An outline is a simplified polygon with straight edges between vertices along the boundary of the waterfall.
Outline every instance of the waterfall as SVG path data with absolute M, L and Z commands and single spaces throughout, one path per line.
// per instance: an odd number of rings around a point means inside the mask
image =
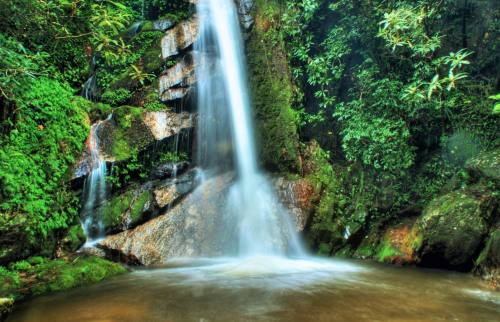
M 106 172 L 107 172 L 106 161 L 101 158 L 100 151 L 99 130 L 102 125 L 102 121 L 92 125 L 89 136 L 87 140 L 86 145 L 89 156 L 89 161 L 90 171 L 85 181 L 83 199 L 84 200 L 82 218 L 82 225 L 87 238 L 87 245 L 91 244 L 100 238 L 104 237 L 104 229 L 98 212 L 96 207 L 106 199 L 106 191 L 107 189 L 105 180 Z M 113 116 L 110 114 L 106 120 L 110 119 Z
M 200 38 L 195 44 L 196 58 L 197 96 L 199 119 L 197 131 L 197 162 L 205 170 L 225 171 L 231 167 L 236 170 L 237 178 L 229 193 L 225 217 L 228 225 L 237 222 L 238 255 L 243 256 L 266 255 L 300 255 L 302 250 L 289 215 L 278 201 L 270 184 L 258 169 L 245 67 L 243 45 L 236 8 L 232 0 L 199 0 L 197 7 L 200 23 Z
M 82 89 L 81 96 L 91 101 L 95 101 L 98 95 L 97 81 L 96 74 L 96 57 L 97 56 L 93 55 L 91 60 L 90 69 L 90 76 L 84 84 L 83 83 Z

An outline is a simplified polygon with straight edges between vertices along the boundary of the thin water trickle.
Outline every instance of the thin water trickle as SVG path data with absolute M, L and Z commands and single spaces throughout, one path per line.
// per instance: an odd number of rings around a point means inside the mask
M 107 187 L 105 178 L 107 171 L 106 161 L 102 159 L 100 152 L 100 146 L 99 131 L 103 121 L 92 124 L 89 136 L 86 143 L 87 150 L 90 157 L 89 159 L 90 171 L 85 181 L 84 185 L 82 221 L 82 225 L 87 238 L 86 246 L 92 245 L 98 240 L 104 236 L 104 230 L 101 218 L 96 207 L 106 199 Z M 111 120 L 111 113 L 105 121 Z
M 238 238 L 239 248 L 238 255 L 243 256 L 266 255 L 301 255 L 303 252 L 288 214 L 278 201 L 272 188 L 265 176 L 260 173 L 257 163 L 244 57 L 243 45 L 237 12 L 234 2 L 230 0 L 200 0 L 197 7 L 200 24 L 200 38 L 195 44 L 199 118 L 198 127 L 198 164 L 205 169 L 217 168 L 225 170 L 233 165 L 237 172 L 237 180 L 230 190 L 227 210 L 228 218 L 236 219 L 238 226 Z M 228 219 L 228 226 L 235 221 Z

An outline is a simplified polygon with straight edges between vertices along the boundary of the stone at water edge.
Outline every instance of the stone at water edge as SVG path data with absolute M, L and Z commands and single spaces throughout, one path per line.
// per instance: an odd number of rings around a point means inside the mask
M 272 182 L 276 190 L 279 200 L 289 212 L 296 226 L 296 230 L 300 232 L 304 230 L 312 213 L 313 207 L 312 200 L 315 194 L 314 186 L 306 179 L 293 180 L 287 180 L 283 178 L 275 178 Z
M 488 238 L 486 244 L 484 248 L 478 257 L 475 261 L 476 268 L 475 266 L 474 272 L 479 275 L 484 279 L 489 282 L 490 286 L 495 289 L 500 290 L 500 225 L 493 229 Z
M 473 261 L 477 255 L 489 229 L 488 223 L 492 220 L 493 212 L 498 202 L 498 198 L 483 186 L 476 185 L 465 189 L 452 192 L 434 199 L 426 208 L 423 214 L 417 221 L 416 226 L 422 242 L 416 250 L 423 266 L 428 266 L 457 269 L 466 271 L 472 269 Z
M 234 176 L 230 174 L 225 174 L 209 180 L 182 200 L 177 206 L 162 215 L 143 224 L 134 229 L 110 236 L 99 242 L 97 246 L 105 251 L 108 257 L 135 264 L 146 265 L 158 265 L 167 263 L 169 259 L 175 257 L 216 256 L 226 253 L 227 247 L 232 245 L 237 232 L 225 230 L 225 222 L 228 218 L 223 218 L 223 211 L 219 210 L 226 208 L 226 198 Z

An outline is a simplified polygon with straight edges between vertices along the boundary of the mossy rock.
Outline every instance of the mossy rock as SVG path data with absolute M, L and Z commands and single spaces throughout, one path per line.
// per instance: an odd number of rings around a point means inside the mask
M 483 186 L 478 185 L 452 192 L 434 199 L 425 209 L 423 214 L 417 222 L 417 228 L 422 237 L 422 243 L 415 248 L 421 260 L 421 264 L 425 266 L 450 268 L 467 271 L 472 268 L 473 261 L 478 254 L 480 246 L 487 234 L 492 214 L 498 202 L 497 198 Z
M 110 277 L 127 272 L 127 270 L 124 266 L 93 256 L 88 255 L 56 259 L 49 259 L 37 256 L 21 261 L 13 263 L 8 268 L 0 267 L 0 297 L 6 297 L 15 299 L 16 301 L 33 295 L 40 295 L 52 292 L 65 290 L 76 287 L 98 282 Z
M 143 117 L 144 109 L 132 106 L 123 106 L 114 110 L 113 115 L 112 122 L 105 122 L 100 128 L 99 137 L 101 141 L 102 150 L 108 157 L 114 161 L 121 161 L 129 159 L 133 150 L 141 150 L 153 143 L 155 139 L 150 130 L 143 122 Z
M 86 240 L 86 236 L 84 231 L 81 225 L 79 224 L 75 224 L 68 229 L 67 235 L 63 238 L 62 243 L 63 249 L 69 252 L 75 252 L 84 244 Z
M 485 279 L 489 281 L 494 288 L 500 288 L 500 228 L 498 227 L 493 230 L 493 231 L 488 238 L 485 246 L 478 257 L 475 262 L 475 273 L 481 275 Z
M 101 216 L 101 221 L 106 233 L 114 233 L 122 230 L 131 228 L 136 226 L 144 221 L 144 215 L 148 212 L 148 208 L 153 198 L 150 192 L 145 190 L 144 191 L 133 189 L 131 189 L 107 201 L 100 207 L 96 210 Z
M 128 270 L 121 265 L 93 256 L 81 256 L 70 260 L 62 259 L 48 261 L 38 265 L 36 268 L 37 283 L 31 287 L 31 293 L 35 295 L 39 295 L 68 289 L 98 282 L 115 275 L 124 273 Z
M 407 222 L 401 223 L 390 227 L 386 229 L 379 245 L 373 255 L 375 259 L 381 262 L 396 264 L 400 265 L 416 263 L 418 260 L 414 250 L 420 248 L 422 243 L 422 235 L 414 224 L 415 220 L 408 220 Z
M 247 41 L 247 56 L 251 94 L 254 105 L 256 132 L 259 144 L 259 154 L 264 166 L 270 170 L 282 172 L 297 172 L 299 164 L 297 121 L 297 113 L 292 109 L 293 99 L 293 85 L 283 40 L 277 40 L 278 30 L 265 28 L 261 25 L 256 25 Z M 265 11 L 262 5 L 257 5 L 256 15 L 264 19 Z
M 471 159 L 466 163 L 466 167 L 469 173 L 477 180 L 483 179 L 492 180 L 496 181 L 497 184 L 500 183 L 500 149 L 490 151 L 481 153 L 477 156 Z

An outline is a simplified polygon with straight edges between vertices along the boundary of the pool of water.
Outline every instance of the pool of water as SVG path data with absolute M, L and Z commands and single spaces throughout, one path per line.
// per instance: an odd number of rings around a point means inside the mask
M 500 321 L 500 293 L 487 289 L 483 282 L 466 274 L 410 268 L 401 268 L 364 262 L 320 259 L 297 260 L 269 257 L 259 257 L 239 260 L 223 259 L 176 260 L 168 267 L 139 270 L 87 287 L 36 298 L 18 305 L 7 321 L 48 321 L 52 322 L 83 321 L 183 321 L 352 321 L 489 321 Z

